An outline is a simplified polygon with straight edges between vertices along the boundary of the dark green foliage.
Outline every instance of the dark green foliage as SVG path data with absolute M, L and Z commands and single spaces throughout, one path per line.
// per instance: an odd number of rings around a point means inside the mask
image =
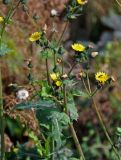
M 12 1 L 10 0 L 3 0 L 3 4 L 7 5 L 8 4 Z
M 13 108 L 16 109 L 32 109 L 32 108 L 36 110 L 41 109 L 39 110 L 44 110 L 44 108 L 51 108 L 51 107 L 55 108 L 55 103 L 54 102 L 50 100 L 51 101 L 47 100 L 49 101 L 44 100 L 40 100 L 36 102 L 25 102 L 18 104 Z

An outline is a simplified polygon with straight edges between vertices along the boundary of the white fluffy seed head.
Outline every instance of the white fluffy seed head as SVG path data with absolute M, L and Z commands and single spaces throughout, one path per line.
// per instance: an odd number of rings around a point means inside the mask
M 57 16 L 58 12 L 57 14 L 57 10 L 53 9 L 51 11 L 51 16 Z
M 29 97 L 29 93 L 26 89 L 23 89 L 19 90 L 16 94 L 17 98 L 20 100 L 25 100 Z

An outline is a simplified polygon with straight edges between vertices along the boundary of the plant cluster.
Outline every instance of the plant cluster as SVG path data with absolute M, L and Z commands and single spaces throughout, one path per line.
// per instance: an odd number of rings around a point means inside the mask
M 37 136 L 30 130 L 27 130 L 29 138 L 34 142 L 34 146 L 31 148 L 26 148 L 26 145 L 22 145 L 18 144 L 16 149 L 15 147 L 12 153 L 6 158 L 11 159 L 25 159 L 25 158 L 37 160 L 41 159 L 50 160 L 48 159 L 57 160 L 85 160 L 87 157 L 83 151 L 83 148 L 76 134 L 73 123 L 78 120 L 78 111 L 75 102 L 75 97 L 82 97 L 88 100 L 89 98 L 92 102 L 95 110 L 99 119 L 99 121 L 107 139 L 114 153 L 114 155 L 117 159 L 121 160 L 121 157 L 116 147 L 110 137 L 107 129 L 104 124 L 102 117 L 95 102 L 94 95 L 101 89 L 110 84 L 112 77 L 108 74 L 102 71 L 93 74 L 95 87 L 93 91 L 90 83 L 90 67 L 90 58 L 95 58 L 98 53 L 94 51 L 93 47 L 89 45 L 85 45 L 79 42 L 75 42 L 70 46 L 74 53 L 73 59 L 74 61 L 68 72 L 65 68 L 65 64 L 67 63 L 64 58 L 65 49 L 66 50 L 62 44 L 62 40 L 66 29 L 65 27 L 61 36 L 58 40 L 54 38 L 50 40 L 46 35 L 46 30 L 39 28 L 36 32 L 32 33 L 28 38 L 31 43 L 35 43 L 40 49 L 40 55 L 45 62 L 45 75 L 46 73 L 45 79 L 41 80 L 35 79 L 32 74 L 32 69 L 34 66 L 30 60 L 28 66 L 30 72 L 28 76 L 29 84 L 35 87 L 36 85 L 40 86 L 38 90 L 36 90 L 31 100 L 27 101 L 29 94 L 26 90 L 22 89 L 17 94 L 17 98 L 21 99 L 22 103 L 17 104 L 14 108 L 19 110 L 28 109 L 32 109 L 34 110 L 40 126 L 41 137 Z M 6 45 L 2 43 L 2 39 L 4 31 L 17 7 L 21 3 L 25 5 L 27 1 L 23 0 L 18 0 L 16 5 L 11 8 L 6 17 L 0 16 L 1 29 L 0 32 L 0 54 L 1 58 L 7 54 L 9 49 Z M 69 5 L 66 6 L 66 13 L 64 18 L 66 21 L 66 28 L 72 18 L 76 18 L 82 14 L 83 9 L 87 2 L 86 0 L 72 0 Z M 1 104 L 0 108 L 1 138 L 1 160 L 5 160 L 4 143 L 4 116 L 2 90 L 2 79 L 0 82 L 0 96 Z M 80 67 L 81 65 L 79 74 L 74 74 L 73 70 L 79 63 Z M 10 1 L 3 1 L 4 5 L 10 3 Z M 80 84 L 84 85 L 84 89 L 79 88 Z M 56 16 L 56 12 L 54 12 L 53 17 Z M 74 147 L 72 146 L 74 141 Z

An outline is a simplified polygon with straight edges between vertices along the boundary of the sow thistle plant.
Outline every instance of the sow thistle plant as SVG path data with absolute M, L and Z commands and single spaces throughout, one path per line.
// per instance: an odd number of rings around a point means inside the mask
M 65 49 L 62 44 L 62 39 L 66 29 L 67 24 L 58 41 L 55 39 L 48 39 L 45 32 L 41 29 L 36 31 L 29 36 L 28 39 L 31 43 L 36 43 L 40 48 L 40 56 L 44 59 L 45 63 L 45 68 L 46 74 L 45 79 L 41 80 L 32 79 L 30 78 L 32 73 L 29 74 L 29 79 L 31 82 L 32 87 L 38 85 L 39 88 L 34 95 L 30 101 L 26 102 L 24 97 L 28 98 L 29 94 L 26 90 L 20 90 L 17 94 L 17 98 L 18 98 L 24 101 L 13 108 L 21 110 L 26 109 L 31 109 L 35 111 L 36 117 L 40 126 L 40 135 L 37 137 L 32 131 L 28 131 L 29 138 L 33 140 L 35 146 L 28 150 L 24 145 L 17 144 L 17 150 L 12 154 L 16 157 L 18 157 L 24 160 L 27 154 L 30 159 L 31 155 L 33 159 L 71 160 L 85 160 L 86 156 L 84 152 L 80 142 L 76 134 L 73 124 L 78 118 L 78 111 L 74 99 L 76 97 L 82 97 L 86 99 L 91 99 L 94 104 L 93 106 L 97 114 L 98 118 L 106 137 L 110 144 L 112 149 L 119 160 L 121 160 L 120 154 L 115 146 L 108 133 L 108 131 L 104 124 L 102 117 L 95 102 L 94 95 L 102 88 L 107 84 L 111 82 L 111 76 L 101 70 L 93 75 L 96 84 L 94 92 L 92 91 L 90 81 L 90 72 L 89 67 L 90 55 L 94 58 L 97 54 L 90 45 L 86 46 L 81 43 L 75 43 L 70 46 L 74 53 L 73 60 L 74 58 L 74 63 L 68 71 L 65 67 L 66 62 L 63 55 L 65 53 Z M 66 9 L 65 19 L 68 23 L 70 19 L 76 18 L 82 14 L 83 8 L 87 2 L 86 0 L 72 0 Z M 5 156 L 4 151 L 4 132 L 3 119 L 4 121 L 3 106 L 1 102 L 1 126 L 1 154 L 1 160 L 4 160 Z M 80 70 L 84 70 L 78 73 L 80 79 L 78 79 L 74 73 L 74 69 L 77 64 L 82 65 Z M 71 149 L 71 146 L 68 146 L 68 142 L 73 140 L 76 149 Z M 6 26 L 6 17 L 3 22 L 4 22 L 3 28 L 1 32 L 1 42 L 2 40 L 3 32 Z M 81 82 L 86 90 L 80 90 L 78 86 Z M 25 4 L 27 1 L 20 0 L 19 3 Z M 28 68 L 29 67 L 30 71 L 32 67 L 29 62 Z M 1 91 L 0 98 L 2 100 L 2 88 L 0 90 Z M 86 68 L 83 68 L 83 63 L 86 63 Z M 16 7 L 14 7 L 13 12 L 15 11 Z M 50 67 L 49 62 L 52 62 Z M 9 15 L 8 20 L 11 16 Z M 2 86 L 2 82 L 1 80 L 1 86 Z

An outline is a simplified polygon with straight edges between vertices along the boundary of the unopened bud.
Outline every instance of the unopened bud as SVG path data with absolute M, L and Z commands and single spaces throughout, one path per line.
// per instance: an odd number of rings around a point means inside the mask
M 62 60 L 58 58 L 56 62 L 57 65 L 61 64 Z
M 62 77 L 62 78 L 66 79 L 64 78 L 68 78 L 68 75 L 67 74 L 63 74 Z
M 97 56 L 98 54 L 98 52 L 92 52 L 91 55 L 93 58 Z
M 116 80 L 112 75 L 111 78 L 112 82 L 115 82 Z
M 45 24 L 43 28 L 43 32 L 46 33 L 47 31 L 47 24 Z
M 86 75 L 84 71 L 82 71 L 79 73 L 79 77 L 86 77 Z

